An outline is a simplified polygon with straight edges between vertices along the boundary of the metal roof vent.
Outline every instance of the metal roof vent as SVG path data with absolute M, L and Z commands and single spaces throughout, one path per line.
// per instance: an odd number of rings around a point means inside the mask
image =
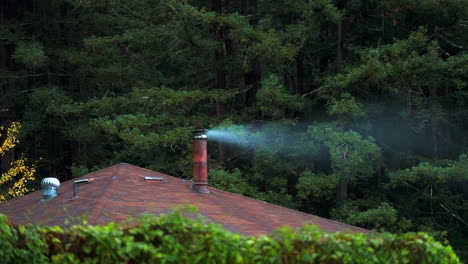
M 46 201 L 51 199 L 57 196 L 57 190 L 58 190 L 60 186 L 60 182 L 57 178 L 47 177 L 48 178 L 44 178 L 41 183 L 41 186 L 43 190 L 43 199 L 40 201 Z
M 91 178 L 87 179 L 75 180 L 73 184 L 73 197 L 69 200 L 73 200 L 77 199 L 78 195 L 77 197 L 77 189 L 76 185 L 79 184 L 83 183 L 87 183 L 87 184 L 95 180 L 95 178 Z M 113 178 L 114 179 L 115 175 Z
M 161 177 L 145 176 L 144 179 L 147 180 L 164 181 L 163 180 L 163 178 Z

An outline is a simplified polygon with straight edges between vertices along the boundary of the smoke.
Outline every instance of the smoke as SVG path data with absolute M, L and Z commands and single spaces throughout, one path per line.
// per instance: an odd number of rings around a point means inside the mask
M 436 145 L 434 145 L 431 128 L 428 124 L 422 128 L 418 128 L 407 118 L 392 114 L 388 115 L 377 114 L 363 122 L 349 123 L 345 125 L 335 122 L 324 122 L 300 123 L 279 121 L 275 122 L 261 122 L 245 125 L 231 125 L 213 128 L 208 130 L 208 140 L 215 141 L 244 148 L 251 148 L 257 151 L 263 151 L 290 156 L 292 158 L 322 158 L 327 150 L 324 145 L 327 136 L 318 137 L 313 131 L 321 131 L 326 134 L 326 131 L 341 133 L 348 131 L 355 131 L 365 139 L 372 137 L 385 154 L 386 159 L 390 159 L 394 167 L 401 163 L 405 167 L 407 162 L 414 163 L 426 158 L 432 158 L 436 146 L 439 159 L 453 159 L 462 153 L 466 151 L 467 139 L 457 134 L 463 134 L 463 128 L 453 128 L 452 132 L 448 131 L 449 127 L 439 129 Z
M 288 153 L 298 152 L 298 149 L 311 142 L 307 137 L 306 130 L 290 123 L 272 122 L 267 122 L 267 123 L 244 125 L 235 125 L 210 129 L 208 131 L 208 139 L 211 140 L 239 146 L 251 148 L 261 151 L 265 151 L 275 153 L 290 154 Z
M 239 145 L 244 146 L 249 146 L 249 141 L 245 139 L 247 138 L 246 131 L 240 131 L 236 129 L 236 130 L 232 128 L 227 127 L 229 128 L 225 128 L 221 129 L 222 128 L 214 129 L 209 129 L 207 133 L 209 141 L 210 140 L 212 140 L 220 142 Z

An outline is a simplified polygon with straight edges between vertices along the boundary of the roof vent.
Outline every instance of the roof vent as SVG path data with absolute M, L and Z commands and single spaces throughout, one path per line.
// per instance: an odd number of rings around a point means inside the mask
M 163 181 L 163 178 L 161 177 L 145 176 L 144 179 L 146 180 L 150 180 Z
M 77 189 L 76 185 L 78 184 L 85 183 L 89 183 L 95 180 L 95 178 L 91 178 L 87 179 L 75 180 L 73 184 L 73 197 L 69 200 L 74 200 L 78 197 L 77 194 Z
M 60 182 L 57 178 L 47 177 L 48 178 L 44 178 L 41 183 L 41 186 L 43 190 L 43 199 L 40 201 L 46 201 L 51 199 L 57 196 L 57 190 L 58 190 L 60 186 Z

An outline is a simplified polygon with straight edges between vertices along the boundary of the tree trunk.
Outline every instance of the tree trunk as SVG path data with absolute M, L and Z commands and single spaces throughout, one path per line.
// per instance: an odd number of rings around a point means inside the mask
M 345 47 L 346 35 L 346 22 L 344 17 L 338 22 L 337 29 L 337 51 L 336 68 L 336 72 L 339 73 L 343 72 L 344 64 L 345 58 L 346 60 L 347 52 Z M 336 194 L 336 198 L 338 203 L 344 200 L 348 195 L 348 184 L 344 180 L 340 180 L 337 187 Z M 338 10 L 344 10 L 347 5 L 347 0 L 338 0 Z
M 10 81 L 5 79 L 0 82 L 0 126 L 5 126 L 5 131 L 13 117 L 11 109 L 10 110 L 12 100 L 7 97 L 10 92 L 12 87 Z M 11 70 L 11 61 L 12 49 L 11 45 L 0 42 L 0 72 L 7 72 Z M 11 10 L 11 5 L 10 1 L 6 0 L 0 0 L 0 26 L 4 29 L 7 21 L 11 18 L 12 14 Z M 2 173 L 7 171 L 11 168 L 11 164 L 14 160 L 14 149 L 0 157 L 0 172 Z
M 337 51 L 336 68 L 336 72 L 339 73 L 343 72 L 344 64 L 345 61 L 347 56 L 347 50 L 345 46 L 346 38 L 346 20 L 347 19 L 343 18 L 338 22 L 337 27 Z M 341 10 L 345 9 L 347 5 L 347 0 L 338 0 L 338 9 Z
M 336 191 L 336 199 L 337 203 L 339 203 L 346 199 L 348 195 L 348 185 L 346 181 L 342 179 L 341 178 L 337 186 Z
M 246 106 L 254 106 L 256 102 L 256 97 L 257 93 L 261 86 L 261 67 L 260 63 L 258 59 L 253 59 L 251 64 L 252 70 L 252 71 L 246 74 L 245 77 L 245 81 L 246 85 L 251 85 L 251 89 L 249 89 L 246 93 Z
M 64 140 L 62 147 L 63 149 L 63 154 L 62 169 L 63 177 L 67 180 L 72 179 L 73 177 L 72 173 L 73 159 L 73 147 L 72 142 L 68 140 Z
M 255 57 L 251 62 L 251 72 L 245 73 L 245 84 L 253 86 L 246 93 L 246 106 L 254 106 L 256 102 L 256 95 L 261 86 L 261 66 L 260 61 Z M 254 29 L 258 24 L 257 4 L 257 0 L 248 0 L 248 13 L 251 14 L 251 18 L 249 22 Z
M 439 158 L 438 157 L 438 143 L 437 139 L 439 123 L 438 120 L 436 113 L 432 113 L 431 120 L 431 126 L 432 146 L 432 157 L 435 159 Z M 433 101 L 435 101 L 437 96 L 437 87 L 432 87 L 430 90 L 430 96 Z M 432 110 L 435 111 L 435 109 Z
M 304 76 L 303 57 L 303 53 L 299 50 L 296 56 L 295 60 L 295 64 L 294 89 L 294 93 L 297 94 L 303 94 L 304 90 Z
M 328 24 L 326 21 L 321 25 L 320 30 L 320 42 L 322 47 L 324 47 L 327 45 L 328 41 L 329 33 Z M 324 53 L 324 54 L 320 56 L 319 63 L 319 71 L 321 74 L 325 72 L 327 70 L 329 61 L 328 62 L 328 57 L 329 57 L 327 52 Z
M 248 0 L 240 0 L 240 9 L 241 15 L 246 15 L 248 12 Z
M 382 166 L 381 165 L 378 169 L 376 174 L 377 178 L 377 190 L 382 191 L 383 191 L 384 187 L 384 186 L 385 168 Z
M 215 75 L 215 89 L 220 90 L 224 90 L 226 87 L 226 73 L 224 68 L 225 66 L 225 54 L 223 46 L 221 44 L 215 48 L 214 52 L 216 72 Z M 222 28 L 219 24 L 215 23 L 213 26 L 213 31 L 214 39 L 219 43 L 224 43 L 224 33 Z M 216 114 L 218 119 L 223 119 L 226 113 L 225 106 L 225 102 L 221 101 L 216 101 Z M 222 0 L 212 0 L 212 5 L 211 10 L 219 16 L 222 14 Z M 219 159 L 221 163 L 225 160 L 226 156 L 226 147 L 224 143 L 218 142 Z

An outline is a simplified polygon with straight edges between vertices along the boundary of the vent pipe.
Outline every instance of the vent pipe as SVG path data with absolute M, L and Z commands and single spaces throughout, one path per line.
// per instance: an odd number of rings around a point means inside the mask
M 78 197 L 77 194 L 77 184 L 85 183 L 89 183 L 95 180 L 93 179 L 95 178 L 91 178 L 89 179 L 75 180 L 73 184 L 73 197 L 69 200 L 74 200 Z
M 43 199 L 40 201 L 46 201 L 51 199 L 57 196 L 57 190 L 58 190 L 60 186 L 60 182 L 57 178 L 47 177 L 48 178 L 44 178 L 41 183 L 41 186 L 43 190 Z
M 193 131 L 194 135 L 193 137 L 194 145 L 194 155 L 193 159 L 194 163 L 194 180 L 193 189 L 201 193 L 209 193 L 208 184 L 208 171 L 207 158 L 208 160 L 207 153 L 207 129 L 199 129 Z

